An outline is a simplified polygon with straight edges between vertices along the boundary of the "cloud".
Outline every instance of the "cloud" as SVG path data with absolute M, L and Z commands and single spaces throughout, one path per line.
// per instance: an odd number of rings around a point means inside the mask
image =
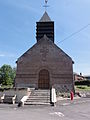
M 5 57 L 5 54 L 0 54 L 0 57 Z

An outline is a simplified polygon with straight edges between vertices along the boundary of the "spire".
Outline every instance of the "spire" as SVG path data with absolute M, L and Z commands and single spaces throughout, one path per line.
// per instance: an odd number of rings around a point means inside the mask
M 45 12 L 41 18 L 39 22 L 50 22 L 51 20 L 46 11 Z
M 46 13 L 46 8 L 49 6 L 47 4 L 48 0 L 45 0 L 45 6 L 44 4 L 45 10 L 45 11 L 39 22 L 35 23 L 37 24 L 36 27 L 36 36 L 37 42 L 45 35 L 51 40 L 54 42 L 54 21 L 51 21 L 51 20 L 47 12 Z
M 39 22 L 50 22 L 51 20 L 47 12 L 46 13 L 46 8 L 50 6 L 47 5 L 48 1 L 49 0 L 45 0 L 45 5 L 42 7 L 45 7 L 45 12 L 41 18 Z

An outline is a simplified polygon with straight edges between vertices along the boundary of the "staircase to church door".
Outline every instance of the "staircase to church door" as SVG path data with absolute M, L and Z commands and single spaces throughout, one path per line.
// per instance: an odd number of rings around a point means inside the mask
M 50 90 L 46 90 L 42 89 L 44 90 L 33 90 L 30 95 L 24 103 L 26 105 L 47 105 L 45 104 L 50 105 Z

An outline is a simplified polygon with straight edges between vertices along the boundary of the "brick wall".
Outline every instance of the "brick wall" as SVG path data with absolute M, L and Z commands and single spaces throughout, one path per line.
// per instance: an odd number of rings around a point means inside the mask
M 40 70 L 45 69 L 49 71 L 50 79 L 50 88 L 53 85 L 61 91 L 64 91 L 64 89 L 68 91 L 71 91 L 69 90 L 73 89 L 73 72 L 72 59 L 65 53 L 59 48 L 50 40 L 46 37 L 44 35 L 44 38 L 43 38 L 36 44 L 20 57 L 17 62 L 17 70 L 15 82 L 16 87 L 33 87 L 38 88 L 38 84 L 39 74 Z

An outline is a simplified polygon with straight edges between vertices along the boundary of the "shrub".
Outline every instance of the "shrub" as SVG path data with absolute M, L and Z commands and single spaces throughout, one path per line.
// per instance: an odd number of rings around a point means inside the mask
M 75 85 L 85 85 L 90 86 L 90 81 L 89 80 L 85 80 L 83 81 L 75 81 Z

